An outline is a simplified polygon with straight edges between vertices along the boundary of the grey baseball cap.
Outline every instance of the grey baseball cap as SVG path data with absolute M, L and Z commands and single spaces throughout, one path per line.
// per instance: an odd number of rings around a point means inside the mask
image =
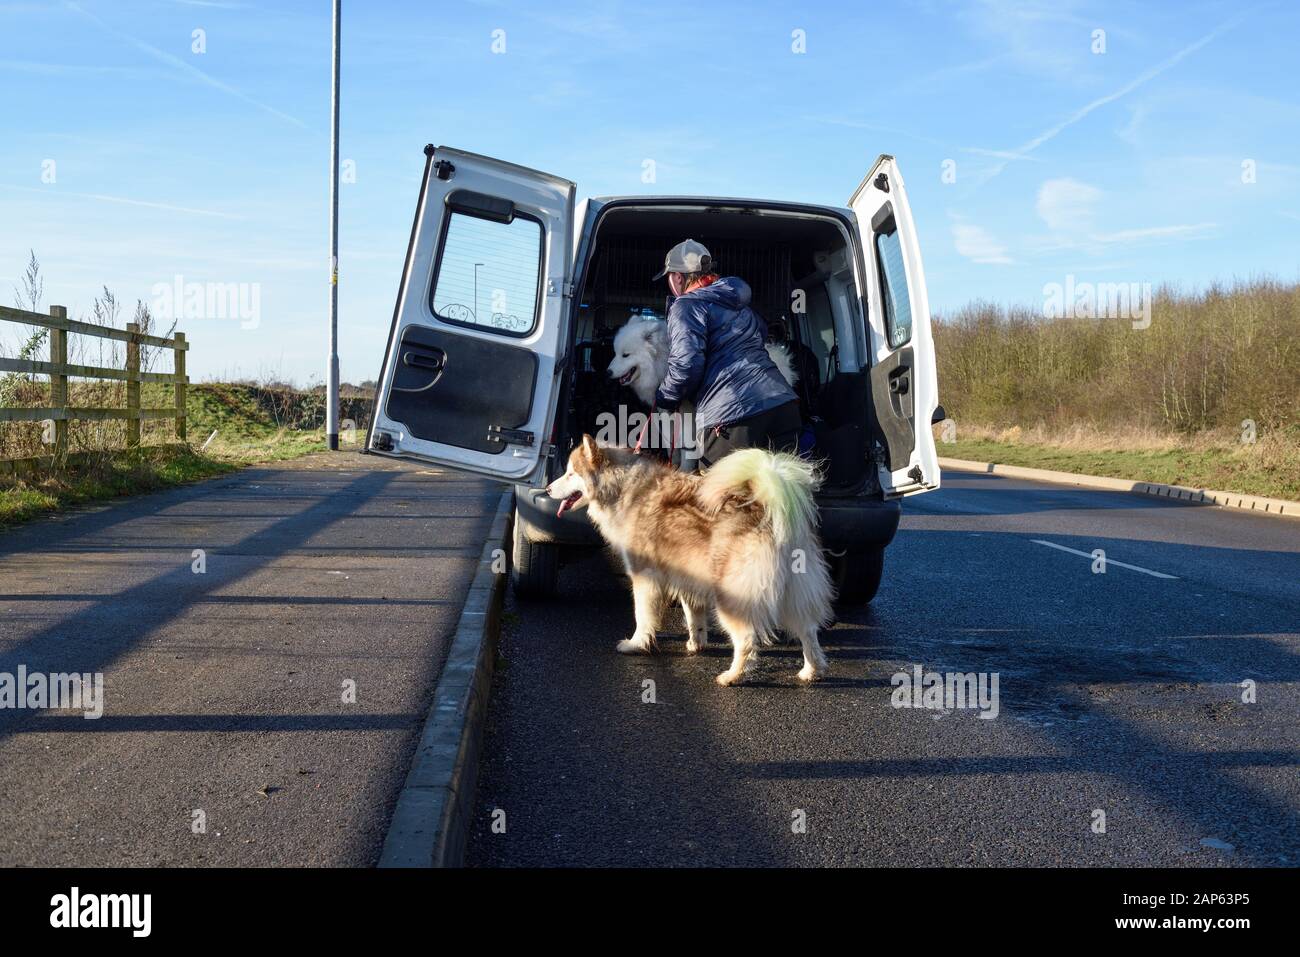
M 687 239 L 671 248 L 665 258 L 664 268 L 651 281 L 657 281 L 670 272 L 681 273 L 694 273 L 707 271 L 712 263 L 711 255 L 705 246 L 691 239 Z

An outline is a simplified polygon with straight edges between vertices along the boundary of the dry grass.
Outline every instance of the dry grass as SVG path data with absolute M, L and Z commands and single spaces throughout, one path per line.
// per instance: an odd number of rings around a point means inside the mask
M 1028 428 L 962 423 L 957 429 L 958 441 L 987 441 L 1012 445 L 1045 446 L 1074 451 L 1171 451 L 1177 449 L 1226 449 L 1236 443 L 1236 437 L 1221 431 L 1209 431 L 1188 435 L 1180 434 L 1148 427 L 1122 426 L 1103 428 L 1091 423 L 1078 423 L 1072 426 L 1050 427 L 1040 423 Z M 936 427 L 937 436 L 941 427 Z
M 51 471 L 0 479 L 0 527 L 70 506 L 184 484 L 247 465 L 291 458 L 325 449 L 323 398 L 315 392 L 253 385 L 205 384 L 188 388 L 187 413 L 191 445 L 174 444 L 171 422 L 148 423 L 143 438 L 147 445 L 134 451 L 122 448 L 124 433 L 122 423 L 76 423 L 89 431 L 71 431 L 72 454 Z M 369 414 L 369 397 L 353 395 L 343 400 L 342 417 L 355 419 L 362 436 Z M 10 434 L 9 443 L 32 455 L 49 455 L 49 448 L 28 432 L 19 447 Z M 98 388 L 100 384 L 82 383 L 85 388 Z
M 1251 442 L 1243 442 L 1240 434 L 1225 430 L 1210 430 L 1192 435 L 1135 427 L 1108 430 L 1088 425 L 1053 429 L 1041 425 L 1030 428 L 958 424 L 945 443 L 942 427 L 936 427 L 936 438 L 941 456 L 1201 488 L 1232 491 L 1300 501 L 1300 432 L 1269 432 Z
M 1166 288 L 1155 292 L 1149 328 L 1134 328 L 1131 319 L 1044 319 L 1030 310 L 976 303 L 935 326 L 941 402 L 955 425 L 956 444 L 940 444 L 942 455 L 1290 498 L 1300 498 L 1300 285 L 1260 279 L 1190 294 Z
M 1187 434 L 1216 429 L 1240 430 L 1244 421 L 1254 422 L 1259 434 L 1287 429 L 1300 420 L 1300 285 L 1253 280 L 1190 295 L 1165 288 L 1155 293 L 1149 329 L 1135 329 L 1129 319 L 1044 319 L 1030 310 L 977 303 L 936 324 L 935 337 L 941 397 L 946 410 L 958 422 L 996 423 L 1028 429 L 1041 425 L 1055 431 L 1088 424 L 1102 430 L 1135 428 Z
M 180 484 L 253 463 L 288 458 L 324 449 L 325 389 L 298 390 L 269 375 L 260 383 L 190 385 L 185 396 L 189 445 L 177 442 L 174 418 L 141 421 L 141 447 L 128 449 L 126 421 L 68 421 L 66 454 L 53 461 L 52 423 L 30 422 L 0 423 L 0 457 L 5 475 L 0 481 L 0 526 L 69 505 Z M 0 407 L 38 408 L 52 406 L 50 381 L 44 374 L 0 373 Z M 74 379 L 68 382 L 68 407 L 125 409 L 128 387 L 122 381 Z M 122 369 L 125 358 L 123 343 L 75 332 L 68 337 L 68 363 Z M 0 323 L 0 355 L 45 361 L 50 356 L 47 330 L 17 323 Z M 39 261 L 33 252 L 14 295 L 16 304 L 28 312 L 43 313 L 44 284 Z M 124 328 L 122 304 L 108 288 L 92 301 L 89 313 L 74 318 L 104 327 Z M 349 387 L 342 392 L 341 418 L 356 423 L 351 435 L 362 434 L 369 418 L 370 391 Z M 176 398 L 173 384 L 140 382 L 140 406 L 144 409 L 173 409 Z M 157 321 L 144 301 L 137 301 L 129 316 L 143 334 L 171 338 L 177 323 Z M 173 350 L 140 345 L 140 369 L 144 372 L 173 372 Z

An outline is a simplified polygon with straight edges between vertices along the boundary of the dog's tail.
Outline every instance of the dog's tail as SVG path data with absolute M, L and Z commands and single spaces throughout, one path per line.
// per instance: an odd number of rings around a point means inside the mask
M 739 503 L 756 502 L 762 506 L 771 524 L 775 549 L 769 561 L 759 561 L 752 572 L 762 586 L 760 637 L 770 638 L 772 629 L 798 627 L 814 630 L 830 621 L 834 589 L 817 533 L 817 508 L 814 495 L 821 478 L 814 464 L 792 455 L 753 448 L 732 452 L 713 465 L 702 479 L 701 498 L 708 507 L 719 508 L 729 499 Z
M 820 476 L 812 463 L 789 454 L 751 448 L 732 452 L 713 465 L 703 477 L 701 495 L 707 505 L 716 509 L 727 499 L 758 502 L 771 520 L 775 542 L 779 548 L 802 542 L 816 525 L 817 511 L 813 494 L 820 485 Z

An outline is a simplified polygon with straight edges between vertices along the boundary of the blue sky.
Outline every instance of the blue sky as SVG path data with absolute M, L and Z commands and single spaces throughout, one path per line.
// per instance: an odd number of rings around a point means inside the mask
M 1300 279 L 1300 70 L 1295 66 L 1300 4 L 1039 2 L 787 3 L 407 2 L 345 1 L 341 154 L 355 165 L 355 182 L 342 186 L 340 280 L 341 360 L 345 380 L 371 379 L 380 361 L 428 141 L 493 155 L 575 180 L 581 194 L 694 193 L 844 203 L 878 152 L 896 154 L 907 181 L 935 309 L 952 310 L 973 299 L 1037 305 L 1047 282 L 1172 282 L 1188 288 L 1255 274 Z M 102 284 L 130 303 L 173 281 L 257 285 L 258 322 L 211 318 L 184 321 L 194 377 L 280 376 L 304 383 L 323 379 L 328 296 L 329 1 L 166 0 L 0 2 L 0 299 L 7 302 L 31 248 L 45 265 L 47 299 L 84 314 Z M 646 159 L 655 161 L 656 183 L 641 182 Z M 792 51 L 796 29 L 806 37 L 806 53 Z M 194 30 L 203 30 L 206 51 L 194 53 Z M 1096 30 L 1105 30 L 1105 53 L 1094 52 Z M 504 31 L 505 53 L 492 52 L 497 30 Z

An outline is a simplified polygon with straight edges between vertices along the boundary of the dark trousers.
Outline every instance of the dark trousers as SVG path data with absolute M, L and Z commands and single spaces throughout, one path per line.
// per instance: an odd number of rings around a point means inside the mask
M 706 469 L 733 450 L 756 447 L 793 453 L 797 452 L 802 425 L 798 402 L 793 400 L 782 405 L 742 420 L 719 427 L 709 427 L 701 438 L 700 467 Z

